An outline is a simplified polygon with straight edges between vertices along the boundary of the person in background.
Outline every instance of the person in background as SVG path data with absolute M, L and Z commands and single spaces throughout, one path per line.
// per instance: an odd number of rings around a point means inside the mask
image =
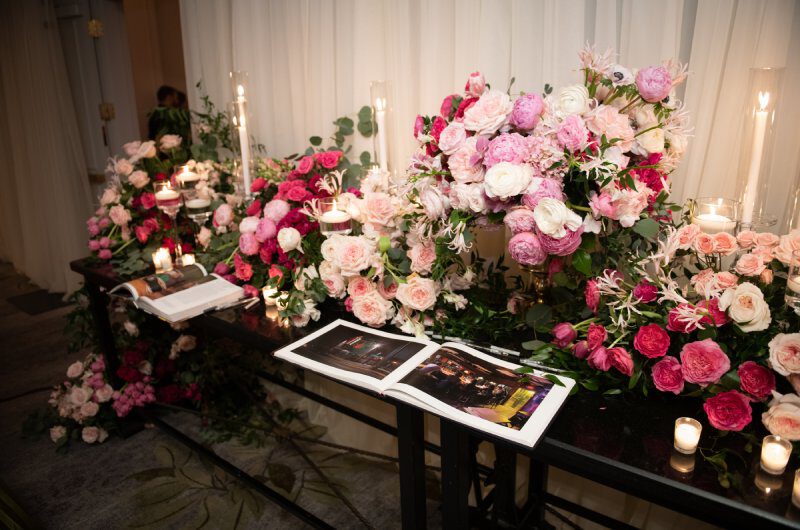
M 189 114 L 186 102 L 186 94 L 173 87 L 164 84 L 156 91 L 157 105 L 148 115 L 148 138 L 153 140 L 165 134 L 176 134 L 182 136 L 187 143 L 190 139 L 189 132 Z

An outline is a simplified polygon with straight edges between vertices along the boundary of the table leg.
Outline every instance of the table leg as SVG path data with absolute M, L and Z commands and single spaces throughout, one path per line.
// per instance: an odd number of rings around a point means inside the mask
M 112 380 L 116 380 L 116 373 L 118 366 L 118 357 L 116 351 L 115 343 L 108 311 L 108 296 L 100 290 L 99 286 L 89 281 L 85 280 L 85 284 L 89 300 L 89 308 L 94 321 L 95 330 L 100 349 L 105 358 L 106 372 Z
M 468 498 L 471 485 L 471 465 L 470 442 L 468 431 L 456 423 L 442 418 L 440 423 L 441 443 L 442 497 L 442 520 L 444 529 L 463 529 L 469 527 L 469 511 Z
M 503 444 L 495 443 L 495 454 L 494 477 L 495 486 L 494 495 L 494 513 L 499 520 L 510 523 L 514 525 L 518 524 L 518 514 L 516 502 L 516 452 Z
M 424 419 L 422 411 L 403 403 L 397 403 L 396 407 L 401 499 L 401 520 L 403 529 L 425 529 L 427 520 L 426 507 L 426 489 L 424 439 Z
M 533 512 L 534 523 L 539 527 L 548 528 L 551 526 L 545 522 L 545 499 L 547 490 L 548 472 L 548 465 L 531 458 L 530 462 L 528 488 L 528 503 L 534 505 Z

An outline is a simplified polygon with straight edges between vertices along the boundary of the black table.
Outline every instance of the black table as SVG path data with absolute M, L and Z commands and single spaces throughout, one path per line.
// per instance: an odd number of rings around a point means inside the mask
M 522 526 L 541 523 L 546 505 L 557 507 L 607 526 L 624 527 L 621 523 L 546 492 L 547 466 L 553 466 L 637 497 L 720 526 L 739 527 L 800 528 L 800 514 L 790 503 L 795 460 L 781 477 L 775 478 L 758 471 L 758 447 L 751 455 L 742 451 L 742 438 L 732 435 L 717 440 L 711 439 L 707 425 L 700 443 L 701 449 L 714 442 L 714 450 L 729 449 L 744 456 L 742 484 L 724 489 L 717 479 L 717 470 L 697 454 L 692 473 L 679 473 L 689 462 L 672 451 L 673 422 L 679 416 L 705 417 L 697 400 L 661 400 L 659 396 L 647 401 L 580 393 L 570 398 L 538 445 L 531 449 L 441 418 L 441 448 L 424 440 L 423 411 L 359 388 L 360 392 L 393 404 L 397 412 L 397 427 L 390 426 L 301 387 L 293 386 L 265 372 L 259 375 L 367 424 L 398 437 L 400 468 L 402 523 L 404 528 L 425 528 L 424 454 L 426 450 L 442 455 L 442 521 L 446 528 L 464 528 L 478 523 L 477 517 Z M 212 334 L 231 338 L 270 353 L 341 315 L 324 312 L 322 321 L 301 329 L 283 327 L 266 317 L 262 308 L 250 310 L 230 309 L 198 317 L 194 322 Z M 72 269 L 84 276 L 90 299 L 90 307 L 98 326 L 98 336 L 111 366 L 116 358 L 104 290 L 120 282 L 108 265 L 100 266 L 86 259 L 71 263 Z M 527 455 L 531 460 L 527 503 L 519 508 L 514 501 L 517 454 Z M 474 455 L 479 442 L 494 443 L 496 456 L 494 470 L 476 465 Z M 283 506 L 316 527 L 325 524 L 298 506 L 296 511 L 277 500 Z M 479 474 L 489 475 L 495 489 L 486 496 L 480 494 Z M 470 508 L 467 501 L 472 488 L 480 506 Z M 267 496 L 280 495 L 265 486 L 261 489 Z

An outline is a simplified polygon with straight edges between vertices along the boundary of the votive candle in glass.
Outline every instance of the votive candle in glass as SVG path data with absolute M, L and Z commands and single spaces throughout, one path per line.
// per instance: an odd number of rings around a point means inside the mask
M 350 214 L 347 210 L 347 201 L 343 196 L 320 199 L 318 203 L 320 214 L 318 220 L 320 227 L 320 232 L 327 237 L 336 234 L 346 235 L 350 233 L 352 229 L 352 218 Z
M 160 247 L 156 252 L 152 253 L 152 257 L 153 263 L 155 267 L 156 273 L 161 273 L 166 272 L 172 270 L 173 266 L 171 256 L 169 250 L 164 247 Z
M 695 419 L 686 417 L 682 417 L 675 420 L 674 437 L 674 449 L 684 454 L 692 454 L 696 451 L 702 429 L 701 424 Z
M 704 233 L 713 234 L 720 232 L 725 232 L 732 233 L 736 230 L 738 202 L 732 199 L 703 197 L 694 200 L 690 211 L 692 224 L 697 225 Z
M 788 463 L 792 449 L 792 445 L 788 440 L 776 435 L 768 435 L 763 440 L 761 454 L 761 468 L 768 473 L 778 475 L 783 473 Z

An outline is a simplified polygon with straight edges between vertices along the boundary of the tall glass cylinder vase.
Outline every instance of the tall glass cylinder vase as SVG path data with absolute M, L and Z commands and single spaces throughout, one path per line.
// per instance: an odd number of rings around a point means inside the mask
M 800 229 L 800 170 L 794 180 L 791 191 L 788 196 L 784 211 L 783 222 L 780 233 L 782 234 L 786 234 L 796 229 Z
M 739 198 L 741 203 L 741 212 L 740 216 L 742 229 L 763 228 L 775 223 L 774 219 L 766 209 L 767 189 L 770 171 L 770 165 L 773 143 L 775 108 L 782 84 L 783 68 L 751 68 L 749 85 L 745 101 L 745 114 L 738 175 Z
M 233 71 L 229 73 L 233 100 L 229 107 L 231 124 L 232 142 L 237 150 L 241 175 L 240 184 L 242 195 L 248 198 L 251 194 L 252 152 L 250 138 L 252 133 L 248 113 L 248 76 L 246 72 L 240 71 Z
M 382 171 L 388 172 L 389 163 L 388 140 L 388 117 L 390 109 L 389 102 L 390 84 L 386 81 L 379 80 L 370 82 L 370 95 L 372 108 L 373 122 L 373 134 L 375 159 Z

